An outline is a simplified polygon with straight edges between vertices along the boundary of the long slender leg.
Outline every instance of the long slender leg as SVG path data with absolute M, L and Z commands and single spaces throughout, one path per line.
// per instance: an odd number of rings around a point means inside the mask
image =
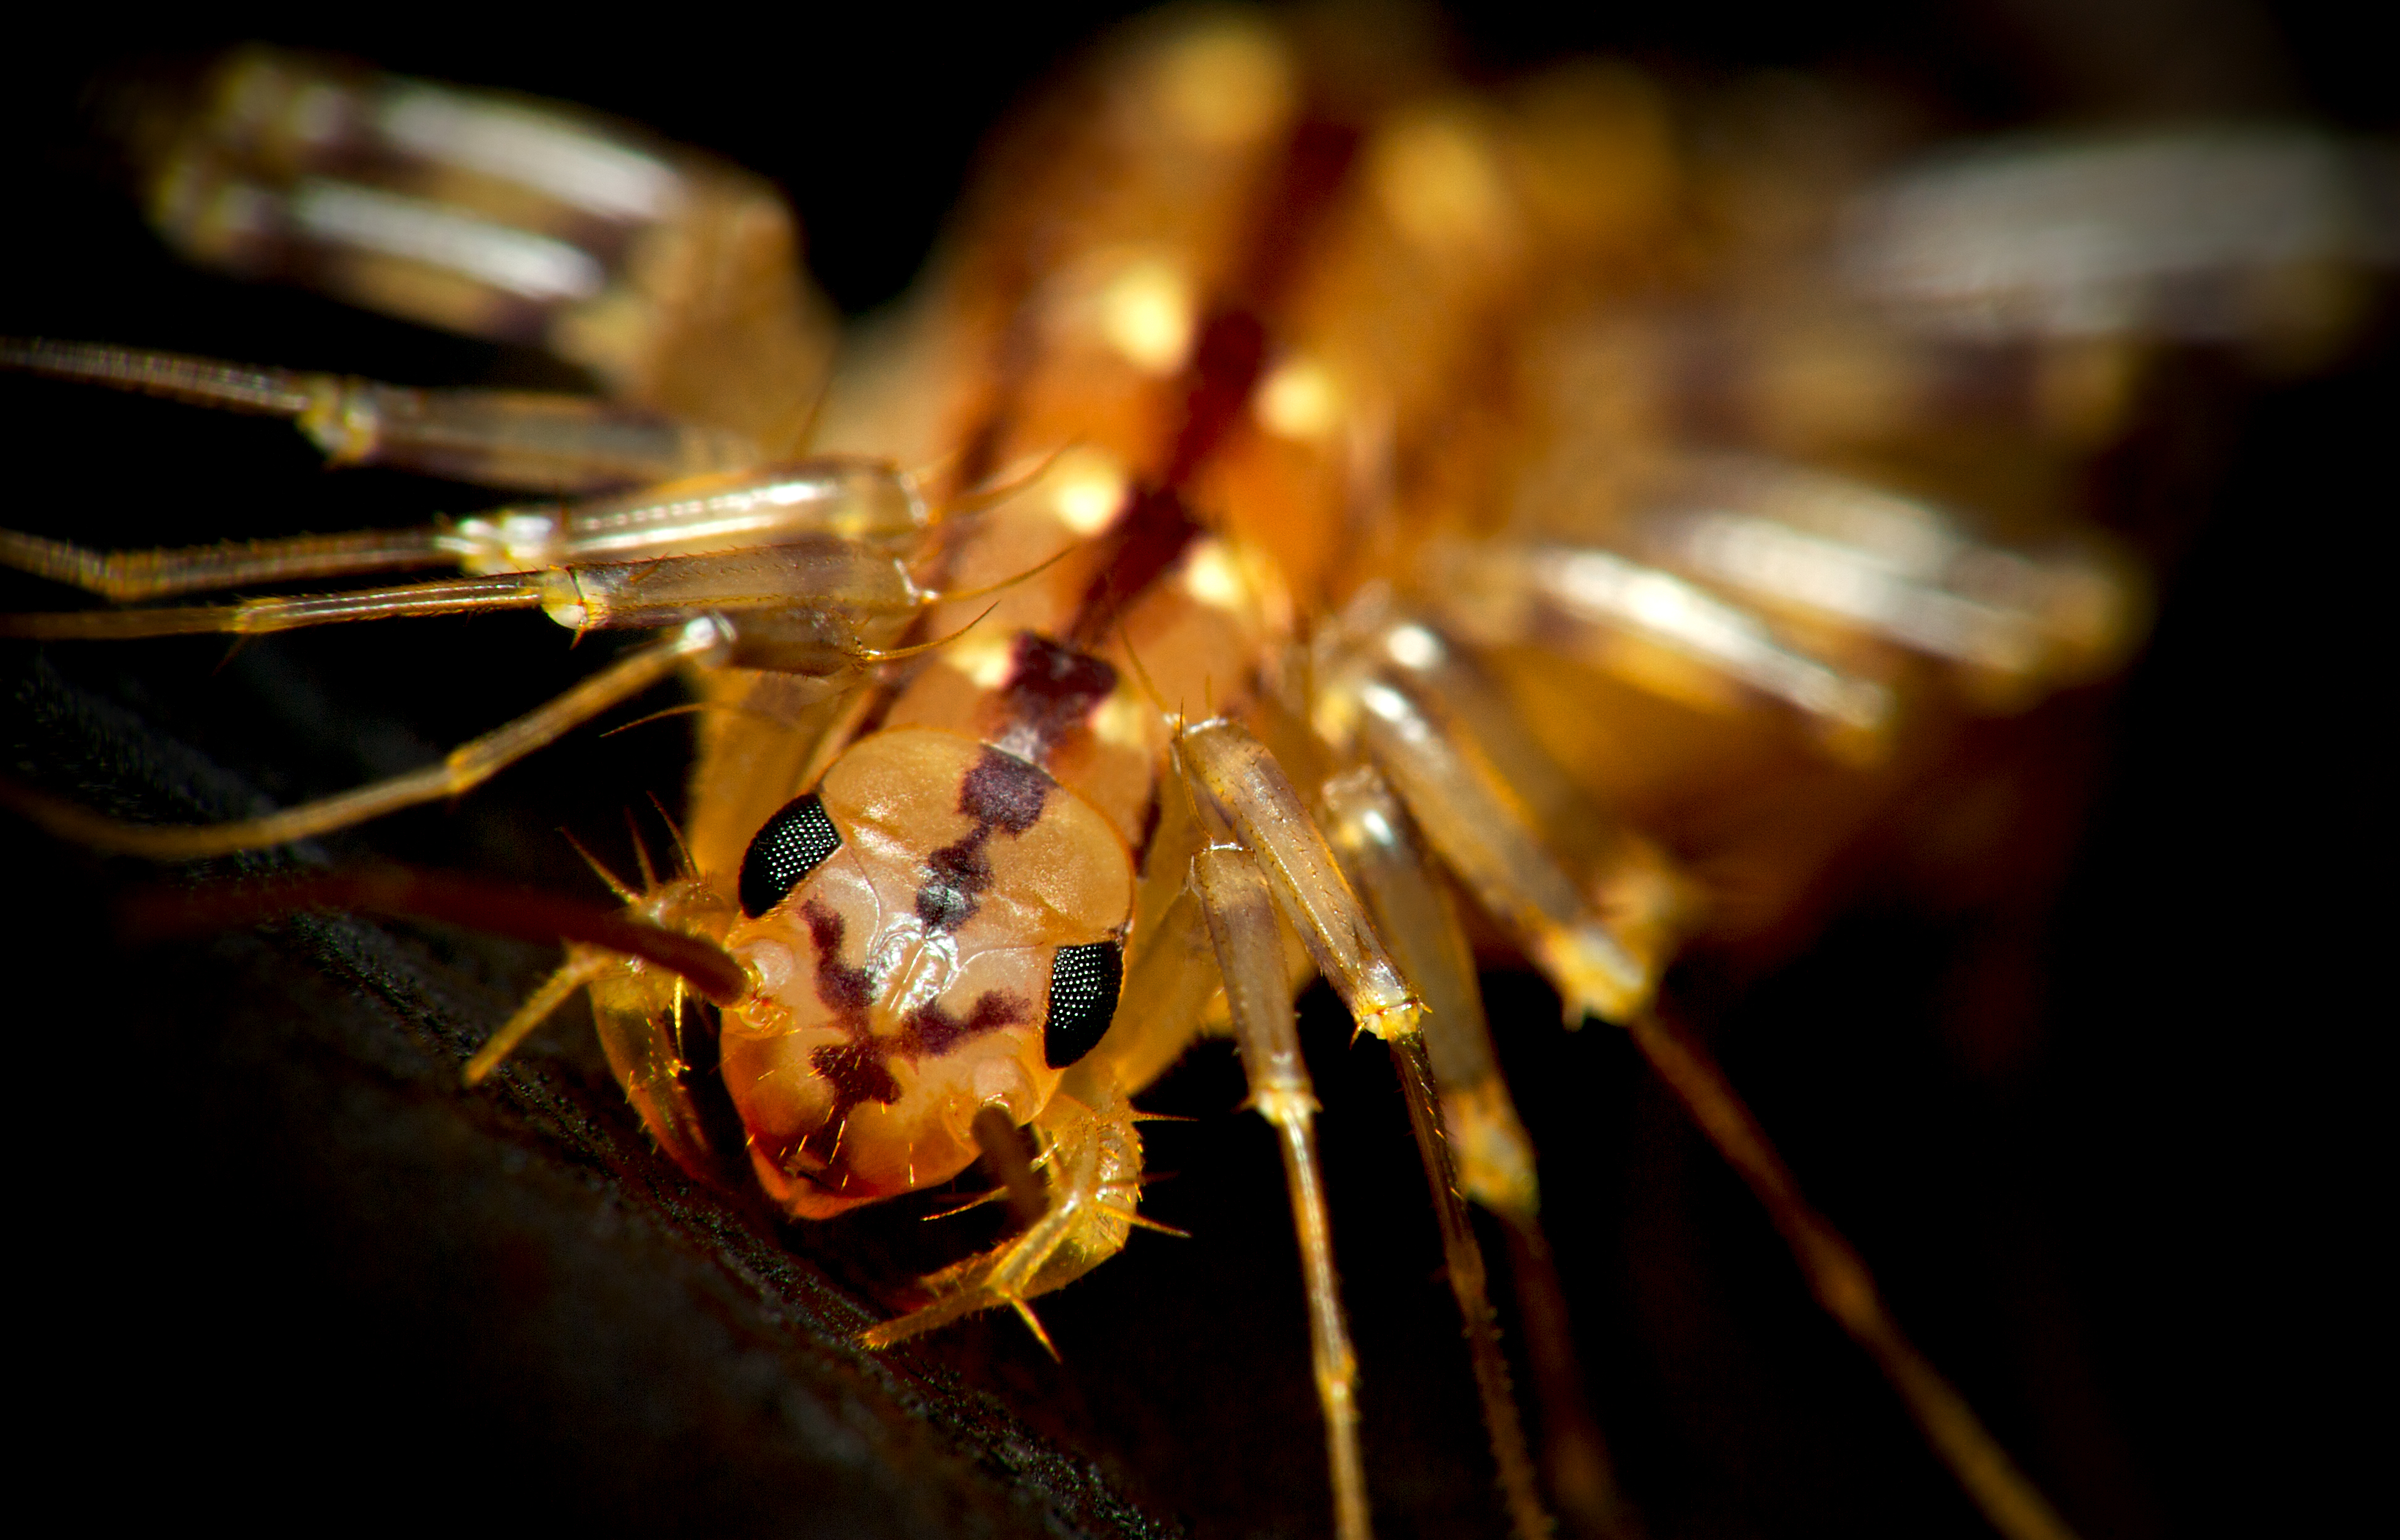
M 1233 724 L 1209 721 L 1178 735 L 1177 753 L 1236 831 L 1263 875 L 1262 879 L 1363 1029 L 1384 1038 L 1394 1055 L 1439 1216 L 1452 1283 L 1469 1338 L 1480 1398 L 1514 1523 L 1520 1535 L 1547 1535 L 1552 1523 L 1544 1508 L 1510 1388 L 1487 1294 L 1483 1261 L 1461 1199 L 1422 1027 L 1425 1010 L 1342 873 L 1331 848 L 1267 749 Z M 1204 903 L 1224 962 L 1218 909 Z
M 570 108 L 370 74 L 307 56 L 252 48 L 222 58 L 185 112 L 162 116 L 138 156 L 150 216 L 168 243 L 205 266 L 292 279 L 370 308 L 459 333 L 539 346 L 591 371 L 610 396 L 689 421 L 723 426 L 779 458 L 796 450 L 832 348 L 831 311 L 801 280 L 795 221 L 773 185 L 719 163 L 617 132 Z M 505 185 L 505 202 L 456 200 L 447 188 Z
M 179 549 L 105 552 L 18 532 L 0 531 L 0 563 L 122 601 L 234 586 L 455 563 L 470 575 L 507 576 L 552 568 L 630 566 L 675 559 L 729 562 L 748 554 L 767 562 L 776 548 L 807 545 L 823 556 L 792 558 L 828 572 L 836 566 L 890 589 L 899 555 L 914 547 L 929 517 L 910 478 L 888 463 L 828 457 L 751 472 L 694 478 L 568 505 L 517 505 L 413 530 L 360 532 Z M 917 591 L 902 584 L 913 610 Z
M 1406 1052 L 1393 1044 L 1442 1224 L 1449 1274 L 1465 1321 L 1501 1478 L 1521 1533 L 1540 1511 L 1485 1288 L 1485 1268 L 1461 1194 L 1492 1210 L 1507 1226 L 1522 1324 L 1543 1415 L 1545 1459 L 1555 1501 L 1585 1528 L 1616 1540 L 1639 1534 L 1640 1522 L 1617 1488 L 1606 1443 L 1585 1397 L 1562 1296 L 1541 1226 L 1534 1152 L 1501 1074 L 1474 976 L 1472 955 L 1454 907 L 1437 880 L 1404 808 L 1371 766 L 1330 779 L 1320 790 L 1326 831 L 1411 987 L 1428 1005 L 1420 1039 Z
M 48 796 L 0 784 L 0 799 L 56 835 L 97 849 L 168 861 L 196 859 L 298 840 L 367 821 L 400 809 L 458 795 L 592 718 L 668 677 L 687 661 L 704 662 L 722 656 L 731 644 L 730 628 L 719 619 L 705 617 L 689 623 L 675 635 L 629 654 L 535 711 L 457 747 L 436 765 L 259 818 L 207 825 L 137 825 L 108 819 Z
M 1265 873 L 1276 900 L 1360 1029 L 1386 1039 L 1412 1029 L 1424 1005 L 1409 990 L 1290 782 L 1265 746 L 1237 725 L 1219 718 L 1187 728 L 1176 737 L 1175 754 L 1210 796 Z
M 193 592 L 443 565 L 450 557 L 440 548 L 438 529 L 373 530 L 167 550 L 102 552 L 15 531 L 0 530 L 0 564 L 124 603 Z
M 1338 1535 L 1343 1540 L 1368 1540 L 1370 1525 L 1357 1433 L 1356 1359 L 1339 1294 L 1313 1121 L 1317 1103 L 1302 1057 L 1274 906 L 1259 865 L 1245 852 L 1219 847 L 1196 854 L 1192 868 L 1223 976 L 1232 1020 L 1251 1090 L 1250 1105 L 1275 1127 L 1280 1139 L 1308 1294 L 1315 1374 L 1325 1418 Z
M 1493 647 L 1517 643 L 1537 633 L 1554 651 L 1611 672 L 1627 673 L 1629 638 L 1665 651 L 1717 676 L 1726 690 L 1736 686 L 1799 711 L 1829 740 L 1872 755 L 1889 728 L 1896 702 L 1889 688 L 1876 680 L 1850 674 L 1784 642 L 1761 618 L 1673 574 L 1598 548 L 1458 540 L 1426 552 L 1427 570 L 1442 571 L 1450 580 L 1430 590 L 1445 625 L 1470 641 Z
M 1488 784 L 1472 758 L 1446 739 L 1410 696 L 1385 681 L 1369 677 L 1336 685 L 1350 696 L 1331 705 L 1349 716 L 1439 853 L 1554 980 L 1566 999 L 1571 1023 L 1593 1014 L 1623 1024 L 1708 1137 L 1766 1204 L 1824 1307 L 1875 1358 L 1942 1459 L 1991 1523 L 2011 1540 L 2062 1540 L 2072 1533 L 1981 1424 L 1966 1402 L 1907 1340 L 1883 1307 L 1863 1261 L 1805 1199 L 1740 1097 L 1697 1045 L 1659 1025 L 1650 1000 L 1671 936 L 1671 874 L 1644 870 L 1645 850 L 1627 845 L 1628 869 L 1603 877 L 1603 885 L 1658 899 L 1632 903 L 1630 945 L 1565 875 L 1507 801 Z
M 1485 909 L 1523 941 L 1534 959 L 1562 990 L 1574 1023 L 1589 1014 L 1617 1020 L 1647 1002 L 1656 988 L 1665 950 L 1606 921 L 1470 756 L 1404 692 L 1381 680 L 1368 680 L 1356 690 L 1354 706 L 1359 737 L 1393 784 L 1437 851 Z
M 1654 1011 L 1643 1012 L 1625 1024 L 1645 1057 L 1769 1212 L 1823 1308 L 1874 1358 L 1937 1452 L 1996 1529 L 2012 1540 L 2074 1540 L 2074 1532 L 1985 1428 L 1965 1399 L 1912 1343 L 1889 1315 L 1864 1261 L 1826 1218 L 1807 1202 L 1790 1170 L 1713 1059 L 1689 1036 L 1671 1028 Z
M 542 574 L 504 574 L 334 593 L 264 598 L 228 605 L 0 615 L 0 634 L 50 640 L 104 640 L 208 634 L 259 634 L 323 624 L 388 619 L 415 618 L 537 607 L 545 601 L 545 586 Z
M 471 1056 L 462 1072 L 462 1083 L 470 1089 L 486 1080 L 537 1029 L 596 978 L 617 963 L 609 954 L 580 947 L 571 947 L 566 961 Z
M 586 492 L 757 466 L 764 457 L 751 439 L 734 430 L 683 423 L 594 398 L 546 392 L 415 388 L 368 380 L 96 344 L 0 338 L 0 368 L 111 387 L 192 403 L 292 419 L 337 465 L 380 464 L 496 488 L 557 493 Z

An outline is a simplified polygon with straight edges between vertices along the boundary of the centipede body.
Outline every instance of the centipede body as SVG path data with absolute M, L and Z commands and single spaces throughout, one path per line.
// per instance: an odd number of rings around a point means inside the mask
M 914 1235 L 798 1245 L 799 1261 L 682 1191 L 639 1146 L 605 1077 L 564 1033 L 504 1109 L 460 1109 L 426 1068 L 470 1012 L 504 1009 L 539 959 L 496 944 L 312 923 L 134 961 L 107 947 L 99 869 L 11 828 L 28 892 L 47 895 L 10 955 L 35 983 L 40 1051 L 71 1068 L 19 1155 L 39 1178 L 58 1317 L 77 1325 L 53 1382 L 85 1418 L 159 1369 L 184 1420 L 247 1410 L 196 1468 L 239 1469 L 261 1442 L 334 1486 L 465 1492 L 496 1469 L 524 1473 L 524 1501 L 640 1527 L 651 1513 L 611 1504 L 648 1473 L 699 1461 L 730 1472 L 656 1522 L 774 1514 L 773 1491 L 847 1492 L 863 1525 L 1008 1528 L 1031 1512 L 1091 1533 L 1139 1532 L 1145 1506 L 1215 1530 L 1302 1525 L 1319 1494 L 1294 1329 L 1216 1332 L 1224 1279 L 1289 1275 L 1278 1219 L 1248 1197 L 1274 1178 L 1254 1130 L 1163 1135 L 1161 1213 L 1205 1234 L 1197 1253 L 1140 1245 L 1086 1288 L 1112 1293 L 1061 1333 L 1059 1379 L 997 1322 L 880 1371 L 828 1350 L 821 1269 L 855 1285 Z M 2054 702 L 2028 782 L 2066 811 L 2047 869 L 2023 877 L 2014 933 L 1971 912 L 1871 900 L 1755 979 L 1698 980 L 1727 999 L 1718 1042 L 1798 1165 L 2000 1425 L 2065 1451 L 2061 1486 L 2138 1527 L 2219 1509 L 2228 1479 L 2198 1449 L 2298 1449 L 2255 1410 L 2216 1429 L 2169 1390 L 2201 1375 L 2183 1322 L 2255 1362 L 2271 1329 L 2223 1323 L 2342 1259 L 2340 1233 L 2303 1233 L 2263 1194 L 2320 1169 L 2260 1038 L 2319 963 L 2216 992 L 2192 942 L 2237 909 L 2306 959 L 2323 944 L 2251 895 L 2302 884 L 2301 850 L 2346 843 L 2339 799 L 2311 793 L 2339 702 L 2284 695 L 2273 739 L 2221 729 L 2223 680 L 2325 679 L 2316 651 L 2258 613 L 2255 561 L 2315 581 L 2282 509 L 2355 497 L 2366 458 L 2355 425 L 2390 398 L 2390 366 L 2371 357 L 2344 375 L 2257 404 L 2196 368 L 2121 468 L 2130 500 L 2219 496 L 2146 660 L 2120 688 Z M 1839 1340 L 1813 1319 L 1771 1240 L 1611 1039 L 1555 1036 L 1538 985 L 1495 985 L 1528 1113 L 1590 1218 L 1560 1242 L 1602 1411 L 1630 1467 L 1653 1469 L 1661 1530 L 1959 1529 L 1972 1522 Z M 284 797 L 342 784 L 523 708 L 585 667 L 537 631 L 481 620 L 444 639 L 325 636 L 303 650 L 178 644 L 141 658 L 16 660 L 18 755 L 123 771 L 166 813 L 200 778 L 178 741 Z M 88 506 L 104 471 L 112 542 L 130 546 L 238 519 L 251 532 L 411 518 L 457 494 L 367 471 L 327 479 L 280 428 L 188 416 L 158 403 L 61 398 L 7 382 L 29 505 Z M 13 253 L 11 332 L 92 335 L 430 381 L 539 367 L 289 294 L 253 293 L 174 268 L 89 185 L 60 174 L 60 205 L 90 213 L 49 250 Z M 1431 1533 L 1488 1522 L 1470 1401 L 1408 1342 L 1448 1342 L 1429 1226 L 1339 1191 L 1345 1273 L 1413 1298 L 1369 1374 L 1411 1419 L 1370 1439 Z M 548 830 L 562 823 L 603 843 L 645 785 L 672 799 L 682 760 L 676 729 L 663 725 L 570 747 L 458 811 L 416 814 L 361 837 L 362 846 L 569 887 L 580 866 Z M 601 102 L 757 164 L 771 154 L 587 84 L 394 52 L 372 37 L 342 46 L 400 66 Z M 1318 1030 L 1330 1120 L 1396 1151 L 1398 1104 Z M 622 1383 L 678 1351 L 706 1368 L 703 1391 L 667 1408 Z M 2203 875 L 2191 831 L 2236 802 L 2261 834 Z M 1216 1113 L 1238 1097 L 1221 1067 L 1161 1088 L 1164 1110 Z M 386 1272 L 410 1235 L 451 1247 L 457 1272 L 402 1288 Z M 1161 1420 L 1180 1402 L 1207 1420 L 1222 1469 L 1179 1459 Z M 566 1299 L 602 1301 L 607 1373 L 556 1327 Z M 496 1333 L 446 1292 L 489 1277 L 514 1302 Z M 449 1173 L 473 1201 L 403 1203 L 398 1173 Z M 2030 955 L 2050 958 L 2045 1001 L 2008 1002 Z M 689 1309 L 709 1322 L 677 1348 L 638 1345 Z M 91 1035 L 111 1007 L 130 1030 Z

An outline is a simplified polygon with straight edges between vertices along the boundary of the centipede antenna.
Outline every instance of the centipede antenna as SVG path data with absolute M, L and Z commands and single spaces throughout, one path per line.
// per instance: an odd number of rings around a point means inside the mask
M 562 827 L 558 832 L 585 863 L 588 866 L 620 901 L 629 904 L 637 902 L 640 894 L 630 889 L 569 831 Z
M 565 942 L 648 961 L 689 982 L 699 995 L 720 1006 L 737 1002 L 748 993 L 748 977 L 742 964 L 722 948 L 702 938 L 613 909 L 512 885 L 396 865 L 380 865 L 314 872 L 258 882 L 211 884 L 191 889 L 147 888 L 134 892 L 119 906 L 120 930 L 131 942 L 208 934 L 279 920 L 308 909 L 335 909 L 449 923 L 525 940 Z
M 255 818 L 200 825 L 142 825 L 108 818 L 45 793 L 0 782 L 0 806 L 11 807 L 54 834 L 97 848 L 164 861 L 189 860 L 287 843 L 358 825 L 406 808 L 457 797 L 529 755 L 664 680 L 686 660 L 719 652 L 730 636 L 723 620 L 706 617 L 690 622 L 675 637 L 626 654 L 532 712 L 457 747 L 433 765 Z

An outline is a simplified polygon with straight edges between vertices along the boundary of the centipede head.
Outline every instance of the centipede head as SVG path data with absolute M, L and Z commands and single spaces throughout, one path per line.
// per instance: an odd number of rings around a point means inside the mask
M 794 1217 L 817 1218 L 955 1177 L 978 1152 L 972 1127 L 978 1111 L 996 1105 L 1021 1125 L 1046 1104 L 1063 1071 L 1098 1042 L 1114 1011 L 1133 891 L 1132 861 L 1122 838 L 1098 811 L 1032 763 L 956 733 L 903 728 L 855 743 L 810 792 L 770 816 L 750 844 L 739 879 L 743 916 L 727 940 L 758 982 L 752 999 L 726 1014 L 722 1046 L 725 1081 L 749 1134 L 753 1165 L 766 1192 Z

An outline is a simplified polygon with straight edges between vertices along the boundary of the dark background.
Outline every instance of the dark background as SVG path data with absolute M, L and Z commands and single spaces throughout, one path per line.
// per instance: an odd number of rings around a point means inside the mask
M 427 930 L 307 920 L 261 934 L 127 952 L 108 938 L 108 897 L 145 871 L 61 849 L 10 822 L 0 839 L 19 883 L 7 955 L 18 987 L 10 1379 L 41 1431 L 18 1442 L 18 1488 L 137 1520 L 225 1513 L 276 1526 L 534 1520 L 580 1528 L 819 1533 L 1311 1533 L 1323 1529 L 1321 1457 L 1279 1174 L 1224 1052 L 1203 1053 L 1144 1101 L 1208 1121 L 1152 1126 L 1153 1212 L 1198 1239 L 1152 1237 L 1043 1307 L 1063 1367 L 1003 1320 L 977 1321 L 880 1360 L 842 1345 L 894 1281 L 975 1241 L 975 1223 L 882 1214 L 776 1233 L 691 1189 L 649 1152 L 571 1014 L 498 1092 L 455 1093 L 449 1069 L 550 963 L 542 950 Z M 2375 880 L 2359 663 L 2394 381 L 2387 325 L 2334 375 L 2267 389 L 2203 353 L 2161 375 L 2133 442 L 2095 472 L 2094 501 L 2160 554 L 2165 601 L 2152 646 L 2121 681 L 2052 703 L 1987 755 L 2013 837 L 1962 880 L 1918 839 L 1945 806 L 1903 811 L 1838 919 L 1789 957 L 1699 960 L 1678 988 L 1811 1192 L 1875 1265 L 1902 1319 L 2088 1534 L 2318 1529 L 2370 1458 L 2346 1398 L 2381 1383 L 2385 1275 L 2368 1258 L 2366 1015 L 2353 1007 Z M 399 70 L 579 100 L 737 158 L 791 190 L 820 279 L 852 312 L 904 290 L 989 123 L 1117 9 L 1062 6 L 1038 18 L 863 8 L 756 22 L 665 11 L 600 31 L 479 12 L 129 14 L 52 20 L 0 62 L 11 165 L 0 333 L 115 340 L 425 383 L 556 378 L 540 361 L 187 272 L 158 252 L 82 127 L 94 83 L 250 36 L 351 53 Z M 1499 973 L 1488 984 L 1542 1173 L 1587 1370 L 1630 1492 L 1658 1534 L 1978 1533 L 1977 1523 L 1862 1359 L 1817 1314 L 1764 1220 L 1605 1028 L 1564 1035 L 1538 981 Z M 11 772 L 151 818 L 231 811 L 252 787 L 286 801 L 413 765 L 552 694 L 590 667 L 545 620 L 501 618 L 291 637 L 233 652 L 211 641 L 5 650 Z M 2016 2 L 1989 7 L 1683 6 L 1558 22 L 1506 13 L 1460 25 L 1466 58 L 1494 72 L 1582 48 L 1613 47 L 1699 78 L 1762 67 L 1829 68 L 1916 94 L 1957 129 L 2209 110 L 2303 110 L 2388 133 L 2393 96 L 2347 7 Z M 1311 1020 L 1341 1253 L 1365 1366 L 1370 1482 L 1387 1534 L 1497 1532 L 1469 1390 L 1390 1073 L 1316 1000 Z M 485 496 L 381 471 L 326 475 L 289 428 L 0 378 L 11 525 L 116 546 L 414 520 Z M 323 843 L 596 894 L 557 827 L 629 865 L 620 810 L 676 796 L 684 729 L 665 723 L 563 745 L 470 797 Z M 38 583 L 9 583 L 7 608 L 57 604 Z

